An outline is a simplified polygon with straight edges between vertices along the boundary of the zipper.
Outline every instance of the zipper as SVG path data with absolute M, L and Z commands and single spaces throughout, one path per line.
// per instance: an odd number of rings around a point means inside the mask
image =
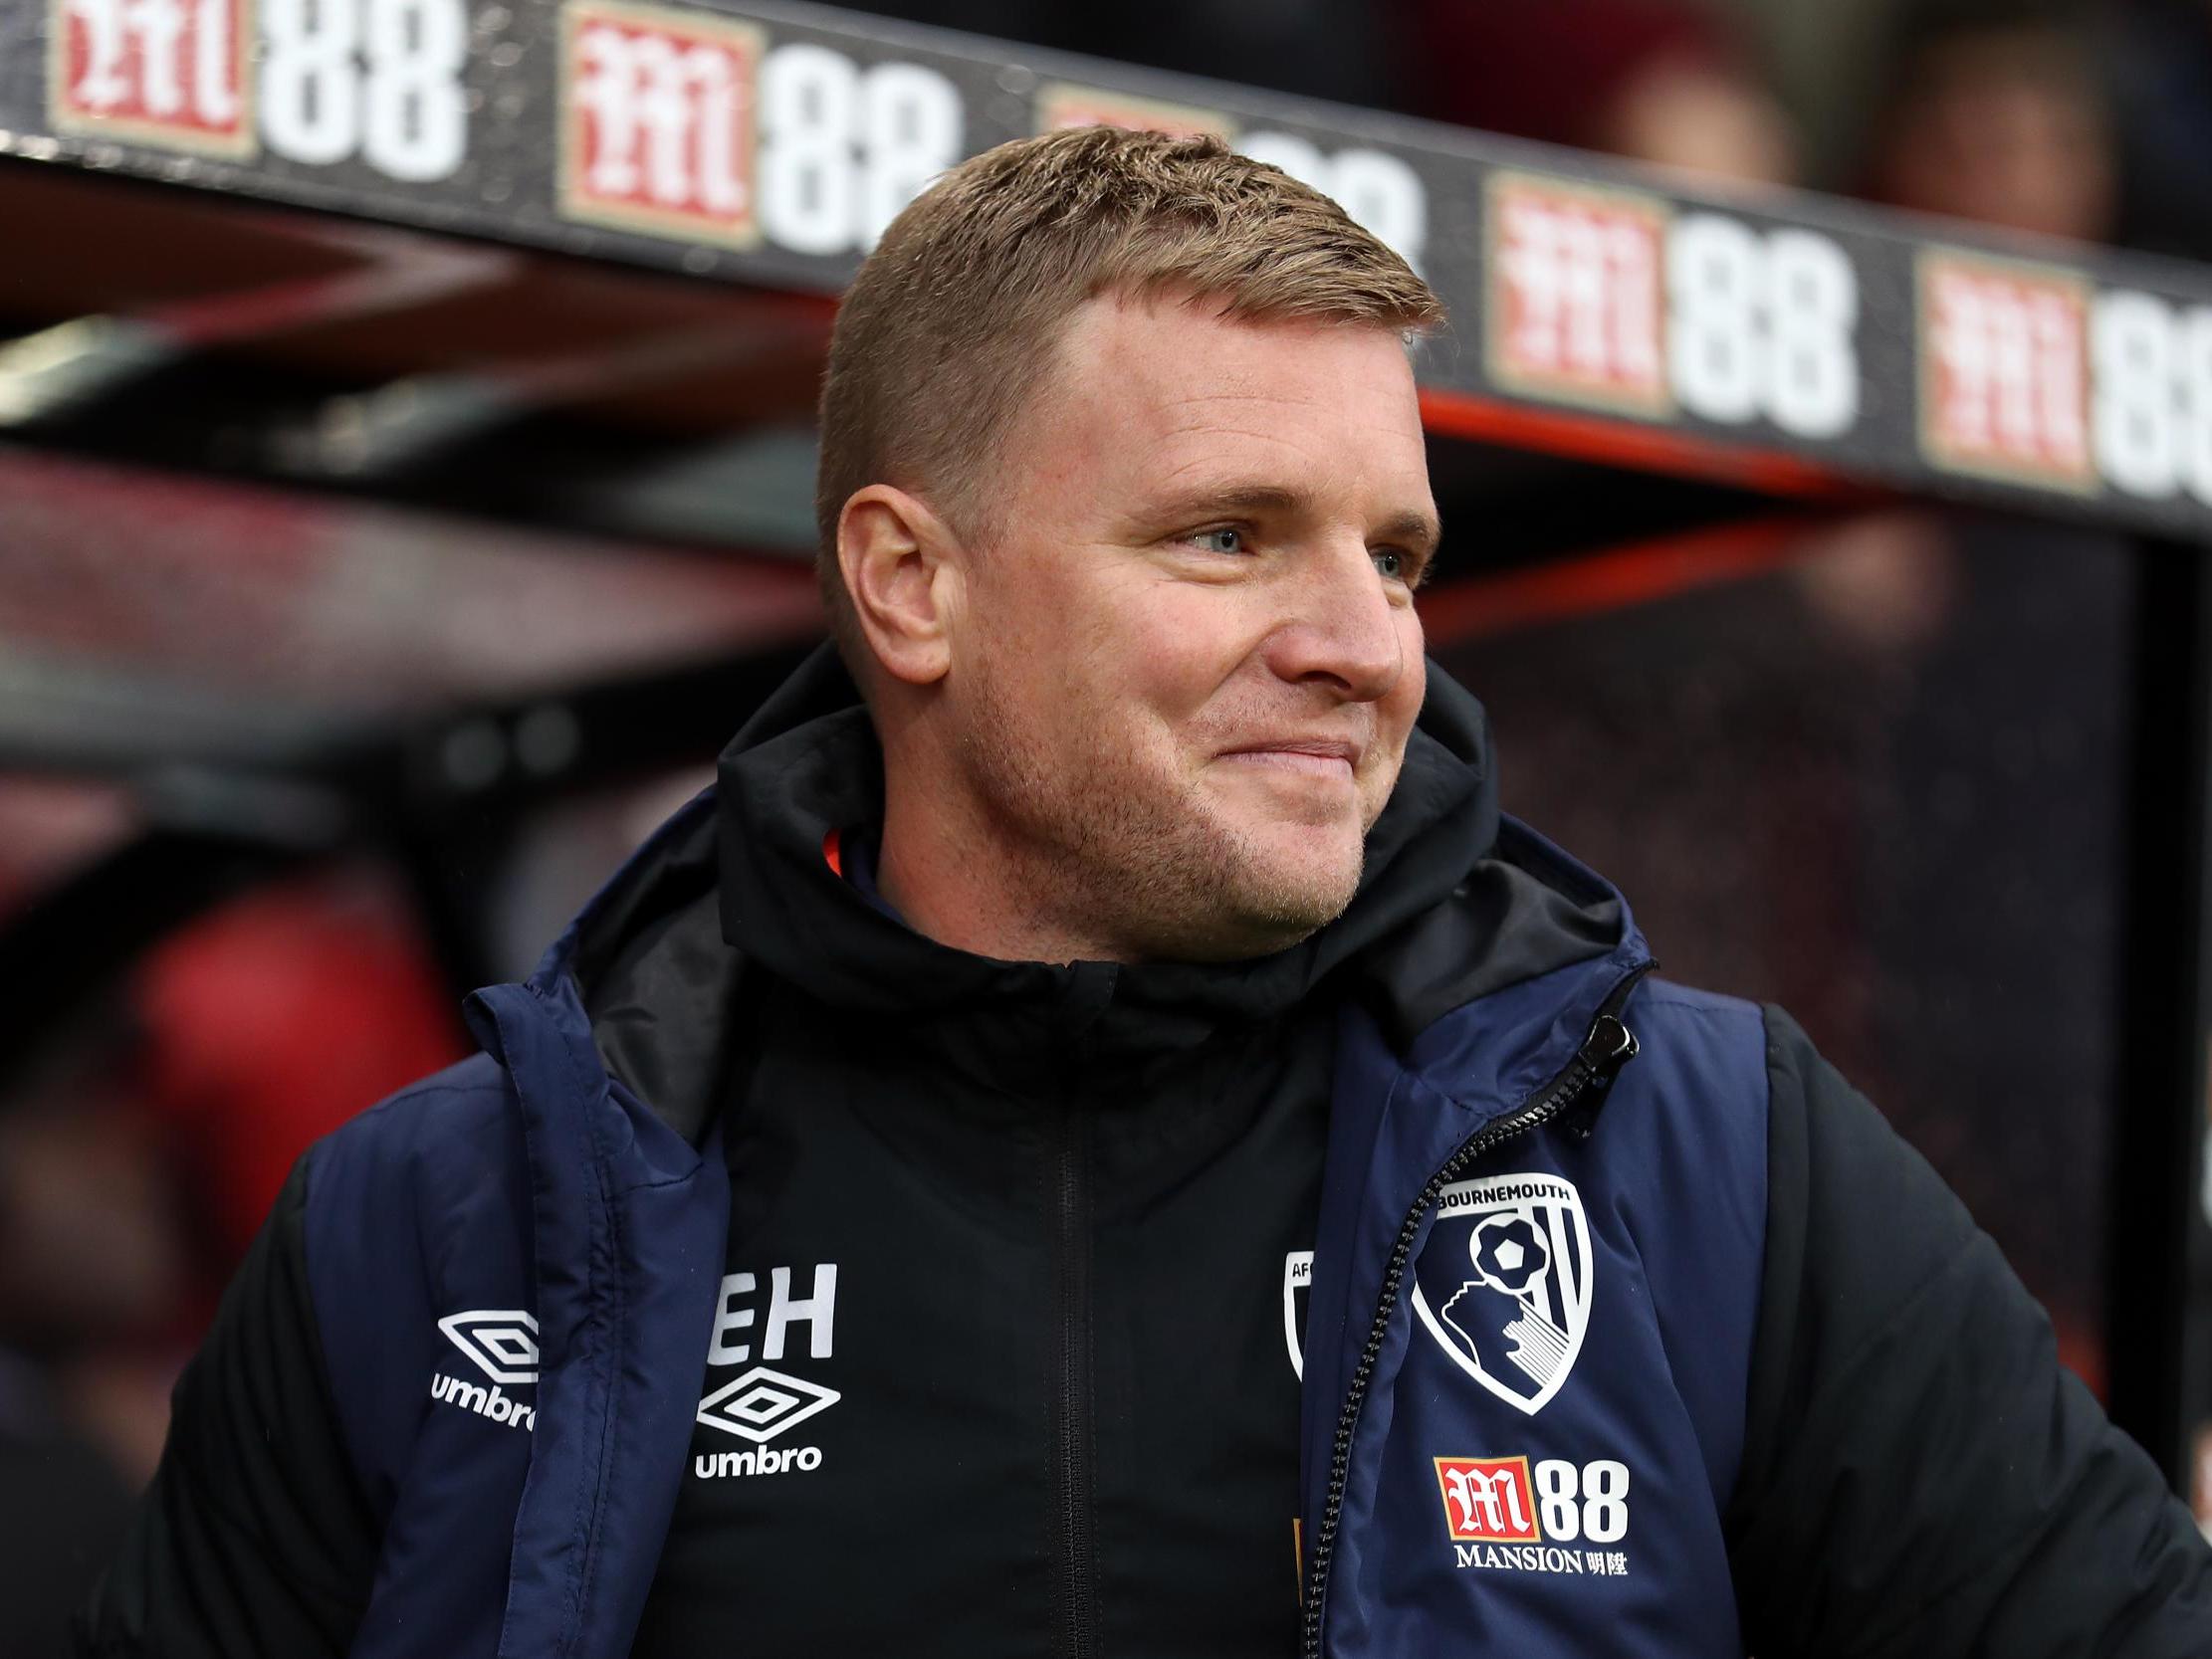
M 1303 1606 L 1301 1651 L 1306 1659 L 1321 1659 L 1325 1594 L 1348 1475 L 1349 1456 L 1362 1409 L 1424 1219 L 1443 1188 L 1500 1145 L 1560 1118 L 1588 1097 L 1601 1094 L 1639 1050 L 1638 1040 L 1618 1015 L 1639 980 L 1659 965 L 1649 961 L 1622 978 L 1607 995 L 1583 1043 L 1565 1068 L 1517 1109 L 1485 1126 L 1460 1145 L 1431 1177 L 1407 1213 L 1386 1266 L 1380 1300 L 1336 1426 L 1322 1516 L 1314 1534 Z
M 1099 1650 L 1093 1499 L 1092 1420 L 1093 1416 L 1090 1116 L 1079 1097 L 1083 1067 L 1092 1046 L 1092 1025 L 1111 996 L 1116 974 L 1112 964 L 1077 963 L 1063 1015 L 1064 1052 L 1050 1199 L 1053 1219 L 1054 1346 L 1051 1363 L 1056 1413 L 1051 1426 L 1052 1487 L 1051 1554 L 1056 1576 L 1051 1650 L 1056 1659 L 1096 1659 Z
M 1096 1652 L 1092 1476 L 1089 1440 L 1091 1392 L 1089 1198 L 1085 1117 L 1072 1102 L 1062 1108 L 1056 1165 L 1056 1261 L 1058 1416 L 1054 1438 L 1054 1551 L 1061 1578 L 1053 1652 L 1062 1659 L 1087 1659 Z

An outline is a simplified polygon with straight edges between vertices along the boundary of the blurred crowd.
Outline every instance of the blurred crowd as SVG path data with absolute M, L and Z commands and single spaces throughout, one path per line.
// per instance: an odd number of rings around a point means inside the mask
M 118 973 L 44 1032 L 12 1031 L 0 1050 L 0 1659 L 58 1653 L 61 1623 L 117 1537 L 130 1499 L 155 1469 L 175 1377 L 301 1148 L 381 1096 L 460 1057 L 462 1036 L 445 987 L 390 885 L 371 870 L 344 868 L 271 883 L 188 922 L 117 962 Z
M 2098 7 L 2044 0 L 1140 0 L 1104 7 L 1040 7 L 1009 0 L 923 1 L 856 8 L 1419 115 L 1696 171 L 1743 189 L 1793 183 L 2003 227 L 2212 260 L 2212 0 L 2125 0 Z M 0 1651 L 49 1652 L 53 1618 L 78 1596 L 158 1452 L 169 1385 L 284 1170 L 309 1138 L 459 1051 L 448 988 L 375 883 L 344 880 L 264 893 L 206 916 L 64 1024 L 0 1056 Z M 1790 578 L 1833 631 L 1909 653 L 1936 639 L 1973 589 L 1976 530 L 1925 515 L 1860 521 Z M 1938 653 L 1926 696 L 1948 698 Z M 1880 1029 L 1868 1025 L 1869 1065 L 1879 1064 Z M 0 930 L 10 920 L 0 851 Z
M 2212 6 L 2201 0 L 1130 0 L 1101 7 L 1037 7 L 1024 0 L 882 0 L 855 9 L 1422 116 L 1755 183 L 1785 183 L 2007 227 L 2203 258 L 2212 254 Z

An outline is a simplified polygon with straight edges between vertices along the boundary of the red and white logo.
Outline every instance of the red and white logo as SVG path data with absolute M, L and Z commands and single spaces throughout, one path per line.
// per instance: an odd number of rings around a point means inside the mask
M 1454 1543 L 1542 1543 L 1544 1538 L 1537 1516 L 1527 1456 L 1500 1459 L 1438 1458 L 1434 1459 L 1449 1537 Z
M 765 37 L 753 26 L 708 15 L 605 0 L 571 0 L 562 13 L 560 194 L 562 211 L 570 218 L 735 246 L 749 246 L 759 239 L 756 171 L 758 75 Z
M 1491 178 L 1488 193 L 1489 242 L 1486 345 L 1490 374 L 1501 384 L 1531 395 L 1646 414 L 1671 412 L 1663 347 L 1666 207 L 1657 198 L 1502 171 Z
M 2084 279 L 2061 270 L 1928 250 L 1918 261 L 1921 444 L 1928 462 L 1944 469 L 2079 490 L 2091 489 L 2096 481 L 2090 419 L 2090 290 Z
M 255 20 L 247 0 L 52 0 L 50 20 L 50 115 L 57 129 L 223 157 L 248 157 L 256 149 L 246 69 Z

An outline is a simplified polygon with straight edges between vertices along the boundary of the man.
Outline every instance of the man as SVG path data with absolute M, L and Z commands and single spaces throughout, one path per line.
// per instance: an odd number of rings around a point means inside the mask
M 1425 666 L 1415 594 L 1438 540 L 1405 336 L 1440 320 L 1419 279 L 1325 199 L 1209 141 L 1091 130 L 1008 144 L 955 169 L 892 225 L 841 311 L 824 395 L 820 508 L 826 596 L 845 665 L 825 652 L 746 725 L 718 775 L 593 901 L 531 978 L 470 999 L 484 1054 L 390 1100 L 309 1152 L 179 1391 L 169 1453 L 130 1544 L 89 1616 L 89 1652 L 173 1655 L 1204 1654 L 2128 1654 L 2203 1653 L 2212 1637 L 2212 1559 L 2152 1469 L 2056 1365 L 2047 1324 L 1956 1204 L 1779 1013 L 1661 983 L 1620 894 L 1499 812 L 1480 708 Z

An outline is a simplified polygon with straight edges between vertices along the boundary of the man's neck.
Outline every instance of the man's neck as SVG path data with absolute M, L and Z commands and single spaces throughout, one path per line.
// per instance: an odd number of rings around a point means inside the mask
M 1045 879 L 1027 848 L 1008 844 L 949 789 L 926 793 L 900 786 L 887 774 L 885 819 L 875 877 L 879 893 L 915 931 L 949 947 L 999 960 L 1065 963 L 1080 960 L 1128 960 L 1116 943 L 1063 927 L 1028 898 Z

